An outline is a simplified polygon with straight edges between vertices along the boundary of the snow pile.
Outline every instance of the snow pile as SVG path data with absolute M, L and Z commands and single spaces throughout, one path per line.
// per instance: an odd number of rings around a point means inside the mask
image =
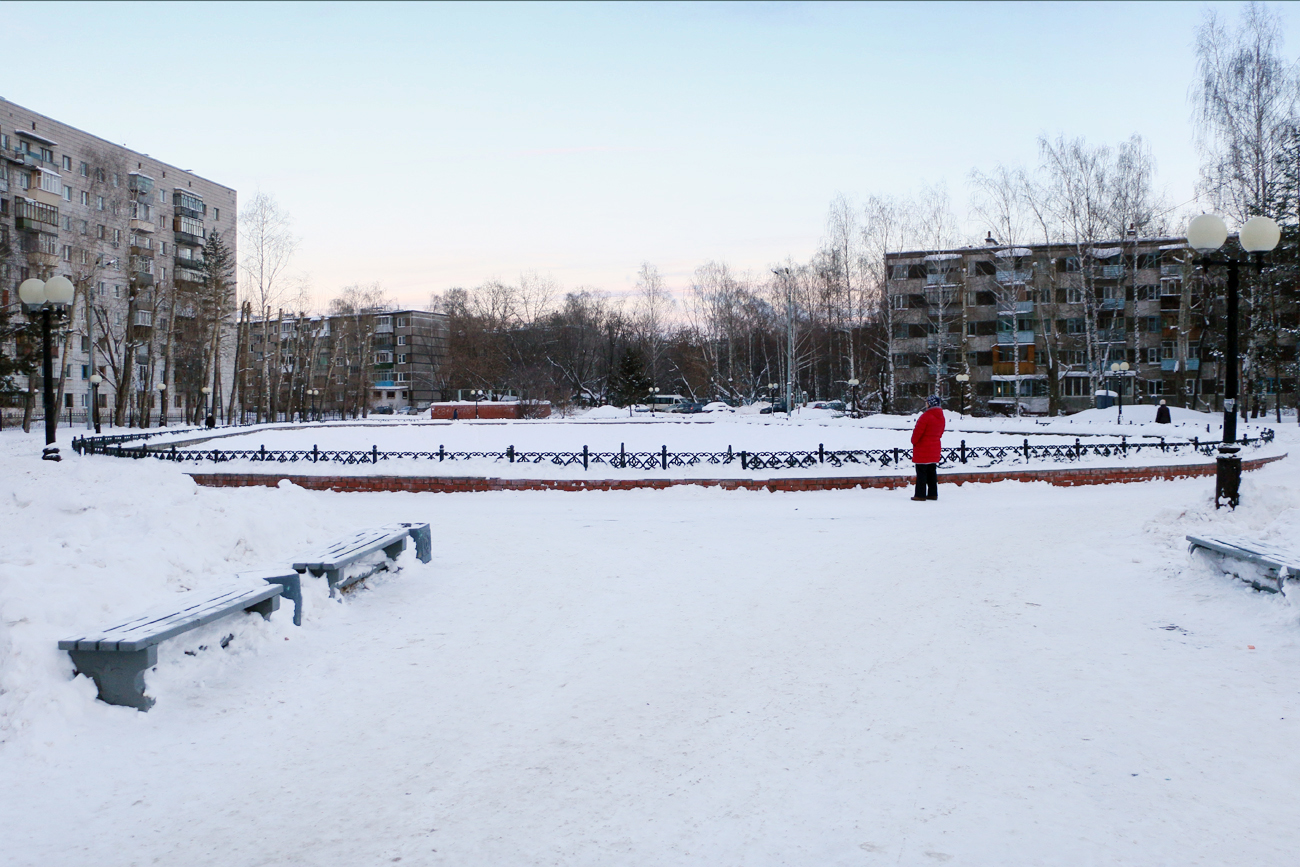
M 579 417 L 586 419 L 604 419 L 627 418 L 630 412 L 625 408 L 621 408 L 609 405 L 602 405 L 602 406 L 594 408 L 583 414 Z

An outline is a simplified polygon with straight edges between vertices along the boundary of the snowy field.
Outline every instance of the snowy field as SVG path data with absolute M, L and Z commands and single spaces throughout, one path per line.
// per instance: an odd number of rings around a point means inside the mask
M 939 502 L 910 503 L 908 490 L 777 493 L 691 488 L 613 493 L 339 494 L 293 488 L 199 489 L 172 463 L 69 456 L 61 465 L 38 461 L 39 436 L 0 432 L 0 780 L 0 863 L 7 865 L 538 865 L 1294 865 L 1300 841 L 1293 805 L 1300 768 L 1300 618 L 1288 598 L 1258 594 L 1186 551 L 1186 532 L 1233 532 L 1300 547 L 1300 437 L 1293 422 L 1278 429 L 1291 458 L 1246 475 L 1237 512 L 1213 510 L 1211 478 L 1073 489 L 1012 482 L 940 489 Z M 434 559 L 373 580 L 338 604 L 310 581 L 304 626 L 293 627 L 286 607 L 270 619 L 228 619 L 163 645 L 148 690 L 159 702 L 149 714 L 101 704 L 55 642 L 243 570 L 270 565 L 356 529 L 398 520 L 432 523 Z M 797 436 L 830 445 L 833 424 Z
M 910 454 L 910 431 L 917 417 L 879 416 L 855 419 L 821 410 L 804 409 L 791 417 L 758 414 L 752 407 L 743 412 L 688 415 L 630 413 L 609 407 L 593 410 L 583 418 L 509 421 L 397 421 L 389 418 L 315 424 L 270 425 L 230 429 L 211 439 L 207 432 L 166 434 L 149 439 L 150 445 L 231 450 L 313 450 L 412 452 L 505 452 L 510 445 L 518 451 L 580 453 L 585 445 L 592 453 L 659 452 L 665 445 L 670 453 L 780 452 L 789 451 L 901 449 L 904 462 Z M 1181 442 L 1219 438 L 1222 416 L 1174 408 L 1174 424 L 1155 425 L 1153 406 L 1130 407 L 1121 426 L 1114 410 L 1094 410 L 1059 419 L 977 419 L 948 412 L 944 445 L 955 448 L 964 440 L 968 446 L 1068 445 L 1101 442 Z M 245 460 L 190 464 L 196 471 L 261 472 L 280 470 L 300 474 L 357 474 L 524 477 L 541 478 L 622 478 L 631 475 L 692 478 L 835 476 L 896 472 L 895 468 L 856 464 L 835 467 L 833 463 L 796 470 L 752 471 L 735 463 L 629 471 L 607 465 L 558 467 L 550 461 L 512 464 L 503 459 L 475 459 L 435 462 L 425 459 L 389 459 L 376 464 L 293 463 L 291 469 Z M 1205 459 L 1190 454 L 1144 452 L 1139 456 L 1088 456 L 1082 462 L 1092 466 L 1187 463 Z M 1283 427 L 1262 419 L 1240 426 L 1239 435 L 1258 437 L 1262 429 Z M 1006 468 L 1008 464 L 973 459 L 964 469 Z M 1250 457 L 1277 453 L 1279 449 L 1248 450 Z M 1031 466 L 1052 466 L 1037 458 Z

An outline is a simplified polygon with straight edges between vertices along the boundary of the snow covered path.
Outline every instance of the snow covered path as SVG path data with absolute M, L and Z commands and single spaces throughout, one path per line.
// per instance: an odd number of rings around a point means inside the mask
M 1187 557 L 1182 534 L 1209 526 L 1300 538 L 1295 459 L 1250 476 L 1239 513 L 1213 515 L 1207 479 L 1074 490 L 1013 483 L 942 489 L 938 503 L 911 503 L 902 492 L 779 494 L 690 489 L 620 493 L 336 494 L 267 489 L 197 492 L 200 507 L 320 527 L 424 519 L 435 525 L 434 562 L 379 579 L 342 606 L 321 602 L 302 630 L 277 620 L 243 627 L 225 662 L 174 655 L 149 682 L 160 703 L 148 715 L 96 703 L 84 678 L 58 684 L 63 693 L 0 748 L 0 835 L 6 864 L 497 864 L 1292 864 L 1300 842 L 1291 806 L 1300 772 L 1300 652 L 1295 611 L 1285 600 L 1261 596 Z M 99 463 L 96 472 L 143 471 L 137 462 Z M 213 533 L 238 536 L 240 526 L 211 522 Z

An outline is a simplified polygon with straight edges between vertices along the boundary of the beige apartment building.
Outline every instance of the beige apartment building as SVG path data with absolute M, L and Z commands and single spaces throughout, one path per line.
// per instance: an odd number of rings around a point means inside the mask
M 896 408 L 904 411 L 923 407 L 926 395 L 940 393 L 949 407 L 1031 414 L 1078 411 L 1121 395 L 1125 404 L 1159 402 L 1205 410 L 1221 409 L 1219 351 L 1221 342 L 1222 282 L 1208 282 L 1182 237 L 1133 237 L 1096 244 L 1007 246 L 990 237 L 982 246 L 888 254 L 887 323 Z M 1256 316 L 1274 317 L 1269 364 L 1260 363 L 1243 381 L 1243 397 L 1251 390 L 1271 407 L 1279 392 L 1288 404 L 1295 394 L 1295 287 L 1283 287 L 1256 308 Z
M 97 371 L 103 378 L 99 391 L 102 415 L 121 409 L 128 424 L 146 414 L 156 420 L 160 412 L 158 384 L 163 384 L 170 415 L 192 414 L 202 400 L 221 410 L 233 381 L 233 272 L 222 300 L 203 297 L 203 244 L 217 232 L 235 257 L 237 192 L 186 169 L 109 141 L 0 98 L 0 250 L 10 251 L 0 262 L 0 303 L 20 318 L 16 287 L 27 277 L 67 276 L 77 288 L 76 299 L 56 347 L 61 414 L 82 418 L 90 400 L 90 376 Z M 20 394 L 8 401 L 12 408 L 28 398 Z M 210 398 L 200 394 L 205 385 L 213 392 Z

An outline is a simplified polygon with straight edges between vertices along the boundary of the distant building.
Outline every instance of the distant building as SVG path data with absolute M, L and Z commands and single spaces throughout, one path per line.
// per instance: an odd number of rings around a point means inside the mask
M 220 320 L 217 364 L 211 364 L 211 340 L 196 334 L 191 322 L 204 311 L 187 297 L 202 281 L 203 246 L 211 232 L 220 232 L 233 257 L 236 249 L 237 195 L 233 189 L 0 98 L 0 248 L 10 252 L 0 258 L 0 303 L 20 318 L 16 288 L 26 278 L 66 275 L 78 289 L 67 327 L 68 340 L 57 342 L 62 411 L 87 408 L 91 374 L 97 371 L 105 379 L 98 392 L 103 407 L 125 406 L 126 421 L 148 412 L 156 417 L 157 384 L 163 381 L 174 412 L 197 405 L 203 385 L 216 386 L 213 402 L 220 408 L 231 383 L 233 350 L 227 320 Z M 235 289 L 233 276 L 227 289 L 232 303 Z
M 1212 350 L 1222 338 L 1218 313 L 1194 268 L 1194 255 L 1181 237 L 1132 237 L 1079 249 L 1072 245 L 1006 246 L 989 238 L 984 245 L 943 250 L 888 253 L 887 317 L 896 409 L 920 409 L 927 395 L 939 392 L 954 410 L 960 403 L 997 412 L 1047 413 L 1052 405 L 1067 412 L 1093 407 L 1099 390 L 1118 391 L 1126 402 L 1160 402 L 1203 409 L 1221 408 L 1219 365 Z M 1257 378 L 1259 387 L 1269 393 L 1295 394 L 1294 374 L 1295 338 L 1282 332 L 1277 349 L 1282 374 Z M 1285 317 L 1294 324 L 1295 304 L 1292 294 Z M 1111 366 L 1126 363 L 1128 370 L 1114 374 Z M 956 380 L 959 373 L 970 377 L 967 384 Z
M 357 413 L 382 407 L 427 409 L 430 404 L 443 398 L 442 366 L 447 352 L 448 328 L 445 314 L 406 309 L 304 317 L 286 317 L 240 323 L 239 334 L 240 403 L 246 413 L 291 414 L 316 408 L 328 413 Z

